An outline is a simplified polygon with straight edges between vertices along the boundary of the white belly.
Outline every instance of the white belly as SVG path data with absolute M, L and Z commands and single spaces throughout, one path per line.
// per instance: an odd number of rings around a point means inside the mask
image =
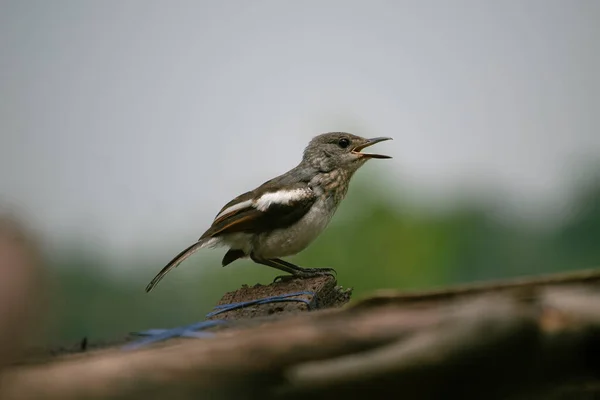
M 315 239 L 319 236 L 328 224 L 333 214 L 331 207 L 327 207 L 325 201 L 316 202 L 306 215 L 293 225 L 285 229 L 278 230 L 268 233 L 261 234 L 254 238 L 253 249 L 254 253 L 259 257 L 264 258 L 278 258 L 293 255 L 303 250 Z
M 242 233 L 240 232 L 231 234 L 223 235 L 221 239 L 221 244 L 226 244 L 229 248 L 242 250 L 248 256 L 252 251 L 253 235 L 248 233 Z

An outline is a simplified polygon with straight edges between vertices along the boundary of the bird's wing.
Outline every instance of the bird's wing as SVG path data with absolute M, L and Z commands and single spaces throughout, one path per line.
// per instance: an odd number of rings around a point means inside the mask
M 199 249 L 213 245 L 213 238 L 223 234 L 238 232 L 256 233 L 268 230 L 289 226 L 303 217 L 318 198 L 308 184 L 310 177 L 310 172 L 305 169 L 299 170 L 294 169 L 285 174 L 267 181 L 253 191 L 247 192 L 235 198 L 225 205 L 216 217 L 211 226 L 196 242 L 181 252 L 164 267 L 146 287 L 147 292 L 153 289 L 160 280 L 170 271 Z
M 200 239 L 217 236 L 223 234 L 239 232 L 256 233 L 288 226 L 302 218 L 314 203 L 317 197 L 311 188 L 304 182 L 299 182 L 293 185 L 263 185 L 254 191 L 245 193 L 232 200 L 222 208 L 209 229 L 202 235 Z

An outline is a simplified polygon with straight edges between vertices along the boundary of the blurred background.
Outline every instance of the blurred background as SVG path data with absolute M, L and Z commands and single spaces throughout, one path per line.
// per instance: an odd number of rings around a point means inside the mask
M 378 151 L 395 157 L 391 160 L 372 160 L 356 174 L 347 197 L 326 232 L 301 254 L 288 260 L 307 266 L 337 268 L 339 285 L 354 288 L 355 298 L 384 287 L 408 290 L 600 266 L 600 2 L 592 0 L 316 1 L 208 1 L 0 0 L 0 206 L 26 220 L 41 238 L 51 293 L 45 324 L 39 324 L 40 341 L 49 343 L 116 338 L 135 330 L 170 327 L 202 320 L 224 293 L 245 284 L 268 283 L 279 273 L 246 260 L 221 268 L 222 249 L 201 251 L 174 270 L 149 295 L 143 291 L 147 283 L 172 257 L 202 234 L 228 200 L 295 166 L 311 136 L 328 131 L 346 131 L 365 136 L 392 136 L 394 141 L 378 144 Z

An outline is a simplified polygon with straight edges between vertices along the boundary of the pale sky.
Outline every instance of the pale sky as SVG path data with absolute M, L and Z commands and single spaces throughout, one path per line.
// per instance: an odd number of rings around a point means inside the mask
M 343 130 L 365 136 L 392 136 L 395 140 L 377 146 L 393 160 L 370 162 L 358 175 L 380 174 L 393 187 L 436 193 L 459 192 L 468 181 L 490 180 L 509 191 L 502 202 L 525 214 L 560 205 L 578 162 L 600 153 L 600 1 L 593 0 L 283 1 L 232 1 L 0 0 L 0 202 L 18 206 L 51 238 L 79 236 L 82 241 L 120 255 L 150 246 L 177 251 L 203 233 L 225 201 L 296 165 L 309 138 L 322 132 Z

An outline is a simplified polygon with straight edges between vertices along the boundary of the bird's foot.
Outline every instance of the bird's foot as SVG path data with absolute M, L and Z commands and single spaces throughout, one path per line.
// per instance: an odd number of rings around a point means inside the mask
M 281 275 L 276 277 L 272 283 L 289 281 L 294 279 L 298 279 L 309 278 L 319 276 L 325 276 L 327 275 L 335 278 L 335 276 L 338 273 L 332 268 L 304 268 L 301 270 L 296 271 L 292 274 L 288 275 Z

